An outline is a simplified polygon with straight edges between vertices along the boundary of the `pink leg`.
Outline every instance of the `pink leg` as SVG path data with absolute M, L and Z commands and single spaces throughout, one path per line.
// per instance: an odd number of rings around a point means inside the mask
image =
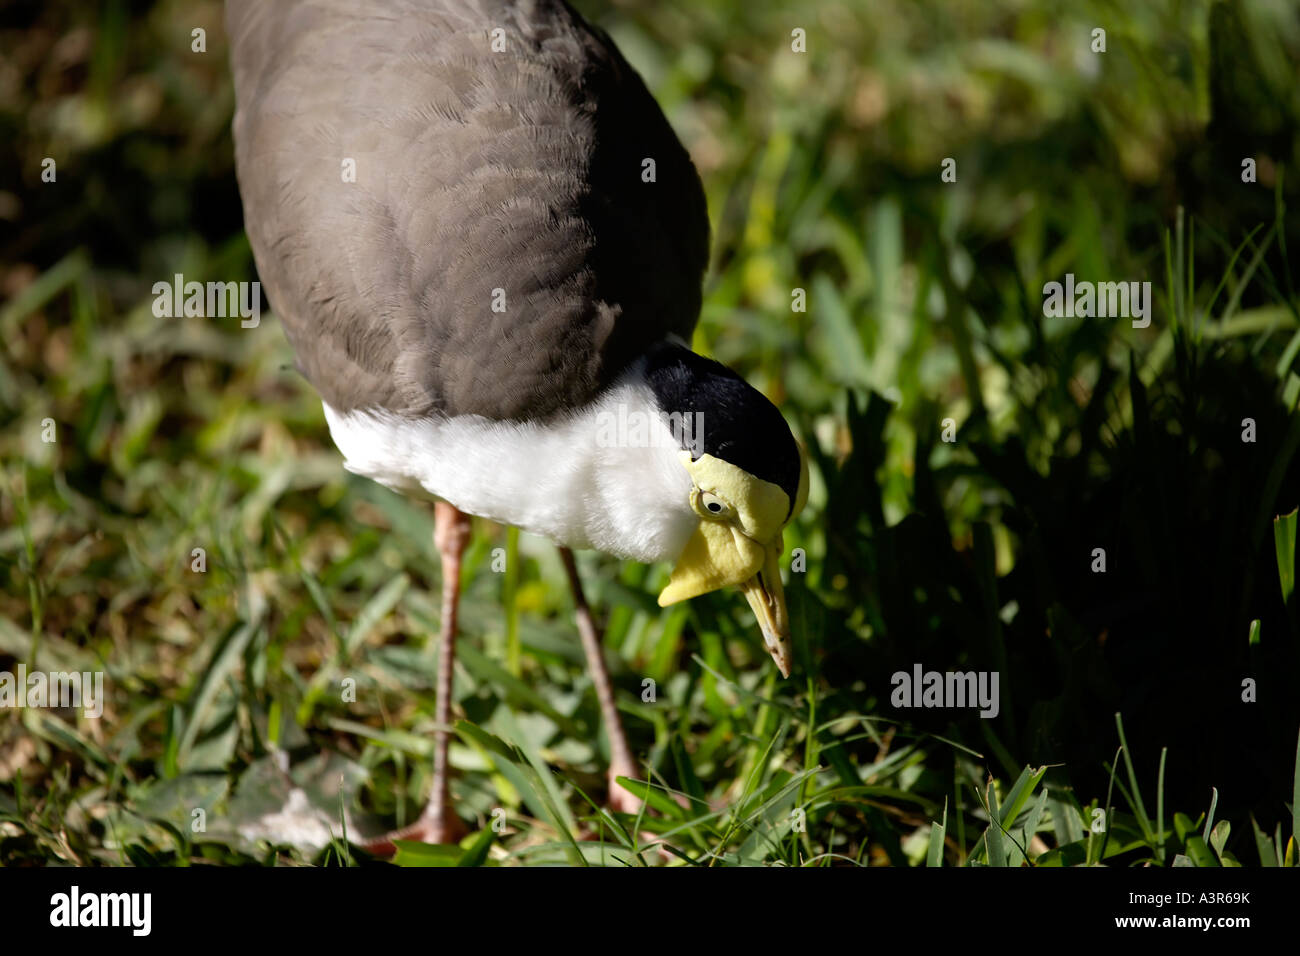
M 451 720 L 452 682 L 460 584 L 461 560 L 471 535 L 471 518 L 446 502 L 436 501 L 435 506 L 435 543 L 441 557 L 442 573 L 442 611 L 435 716 L 439 729 L 435 731 L 434 779 L 429 801 L 420 818 L 410 826 L 364 844 L 366 850 L 383 856 L 397 851 L 392 841 L 402 839 L 434 843 L 454 843 L 464 836 L 468 829 L 449 807 L 449 775 L 448 754 L 450 731 L 446 730 Z
M 640 775 L 631 753 L 614 698 L 613 689 L 603 655 L 602 639 L 585 598 L 572 550 L 561 546 L 559 550 L 567 574 L 575 606 L 576 622 L 595 687 L 610 744 L 611 762 L 607 776 L 609 805 L 616 811 L 636 814 L 640 809 L 643 801 L 615 781 L 618 776 L 639 779 Z

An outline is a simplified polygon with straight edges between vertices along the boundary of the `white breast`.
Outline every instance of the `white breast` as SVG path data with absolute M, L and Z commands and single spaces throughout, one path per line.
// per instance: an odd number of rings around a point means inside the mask
M 590 548 L 646 562 L 676 559 L 699 520 L 689 506 L 690 478 L 680 462 L 680 446 L 659 413 L 649 389 L 634 368 L 595 403 L 567 417 L 547 424 L 497 422 L 476 416 L 410 420 L 383 413 L 354 411 L 344 414 L 323 406 L 333 439 L 345 458 L 345 468 L 407 494 L 426 493 L 447 501 L 463 511 L 517 527 L 574 548 Z

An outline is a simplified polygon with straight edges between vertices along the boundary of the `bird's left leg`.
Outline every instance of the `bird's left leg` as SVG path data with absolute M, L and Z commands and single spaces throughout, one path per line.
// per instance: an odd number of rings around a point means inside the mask
M 640 810 L 642 801 L 616 781 L 619 776 L 636 779 L 640 777 L 629 747 L 614 697 L 613 689 L 603 654 L 602 638 L 585 598 L 572 550 L 560 546 L 559 551 L 569 582 L 574 602 L 577 626 L 597 695 L 610 746 L 611 758 L 607 779 L 609 804 L 615 811 L 634 814 Z
M 448 750 L 449 746 L 455 644 L 457 625 L 462 556 L 469 543 L 472 529 L 470 517 L 446 502 L 435 501 L 435 544 L 440 554 L 442 569 L 442 611 L 435 719 L 438 726 L 434 733 L 434 781 L 428 804 L 419 819 L 408 827 L 363 844 L 368 851 L 384 856 L 397 852 L 393 840 L 403 839 L 435 843 L 454 843 L 467 833 L 466 827 L 450 807 Z

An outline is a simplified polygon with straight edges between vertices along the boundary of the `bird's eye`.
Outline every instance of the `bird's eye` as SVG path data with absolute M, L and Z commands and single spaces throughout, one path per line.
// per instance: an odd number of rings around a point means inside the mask
M 716 496 L 709 492 L 701 492 L 700 501 L 702 506 L 711 516 L 720 517 L 726 516 L 731 511 L 726 503 Z

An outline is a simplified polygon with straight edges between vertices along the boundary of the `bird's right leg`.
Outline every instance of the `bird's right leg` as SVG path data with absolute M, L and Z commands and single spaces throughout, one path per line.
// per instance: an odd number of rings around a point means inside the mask
M 449 806 L 449 748 L 454 659 L 462 557 L 471 537 L 471 518 L 447 502 L 437 501 L 435 505 L 435 544 L 441 557 L 442 577 L 442 611 L 435 711 L 436 720 L 433 786 L 428 803 L 420 818 L 412 825 L 365 844 L 366 849 L 377 854 L 387 855 L 397 851 L 392 841 L 402 839 L 434 843 L 455 843 L 468 831 Z
M 611 760 L 607 776 L 609 805 L 619 812 L 635 814 L 641 807 L 643 801 L 616 781 L 619 776 L 637 780 L 641 775 L 633 758 L 616 704 L 613 686 L 604 658 L 602 635 L 596 625 L 584 593 L 573 552 L 566 547 L 559 547 L 560 555 L 568 578 L 575 607 L 575 618 L 593 682 L 610 746 Z

